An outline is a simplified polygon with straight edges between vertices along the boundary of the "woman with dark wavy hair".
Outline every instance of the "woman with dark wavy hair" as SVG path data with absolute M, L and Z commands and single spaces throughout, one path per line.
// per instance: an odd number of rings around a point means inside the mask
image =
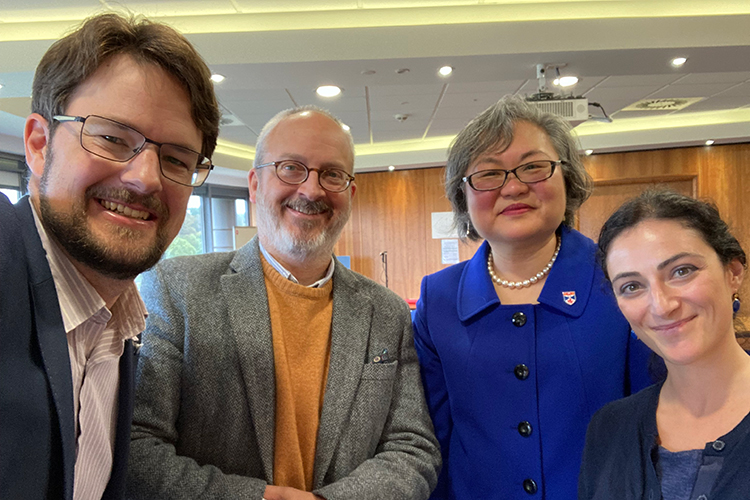
M 750 474 L 746 473 L 750 457 L 750 358 L 736 341 L 733 318 L 740 306 L 738 291 L 746 269 L 746 254 L 713 205 L 668 191 L 649 191 L 625 203 L 603 226 L 599 241 L 600 257 L 621 309 L 638 337 L 663 359 L 668 372 L 664 381 L 622 400 L 608 404 L 594 416 L 588 430 L 579 487 L 579 499 L 722 499 L 747 499 L 750 494 Z
M 597 408 L 648 384 L 645 374 L 646 349 L 641 343 L 631 344 L 630 329 L 603 285 L 604 277 L 595 260 L 595 244 L 572 228 L 576 211 L 591 193 L 592 182 L 581 161 L 577 142 L 564 118 L 540 111 L 519 97 L 506 97 L 475 118 L 456 138 L 450 150 L 446 171 L 446 189 L 460 233 L 473 240 L 486 240 L 472 259 L 424 278 L 414 323 L 415 337 L 428 402 L 443 455 L 443 470 L 432 499 L 524 499 L 569 500 L 576 497 L 576 483 L 587 423 Z M 633 374 L 641 375 L 641 381 L 631 380 Z

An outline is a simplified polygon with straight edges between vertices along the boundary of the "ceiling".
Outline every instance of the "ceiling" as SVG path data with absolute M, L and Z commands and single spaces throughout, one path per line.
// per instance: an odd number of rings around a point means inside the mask
M 529 95 L 537 92 L 536 64 L 545 64 L 580 78 L 579 84 L 565 91 L 601 104 L 613 121 L 589 120 L 576 127 L 583 148 L 601 152 L 703 144 L 708 138 L 720 143 L 747 141 L 750 131 L 750 1 L 636 0 L 405 0 L 118 0 L 0 0 L 0 137 L 0 150 L 23 154 L 22 131 L 25 116 L 29 113 L 31 83 L 36 65 L 50 44 L 90 15 L 109 9 L 141 13 L 175 26 L 191 40 L 213 70 L 227 78 L 215 87 L 225 116 L 214 161 L 221 168 L 210 178 L 213 182 L 242 185 L 252 160 L 256 137 L 264 123 L 278 111 L 295 105 L 314 104 L 327 108 L 349 125 L 357 147 L 356 171 L 381 170 L 393 164 L 400 168 L 441 164 L 450 141 L 469 120 L 506 93 Z M 677 111 L 629 111 L 624 109 L 641 99 L 697 98 L 697 102 Z M 332 83 L 345 89 L 340 97 L 327 99 L 315 95 L 316 86 Z M 670 60 L 678 55 L 689 58 L 682 68 L 671 67 Z M 449 77 L 440 77 L 436 71 L 445 64 L 456 68 Z M 602 117 L 601 110 L 590 106 L 591 115 Z

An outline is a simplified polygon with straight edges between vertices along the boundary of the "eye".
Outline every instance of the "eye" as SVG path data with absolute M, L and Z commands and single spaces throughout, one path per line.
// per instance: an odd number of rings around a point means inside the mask
M 626 296 L 636 294 L 641 288 L 640 283 L 636 282 L 628 282 L 621 285 L 618 289 L 618 294 Z
M 486 170 L 485 171 L 481 171 L 475 174 L 476 179 L 486 180 L 498 178 L 505 178 L 505 170 Z
M 120 145 L 126 145 L 126 141 L 121 138 L 111 135 L 101 135 L 103 136 L 99 136 L 104 140 L 113 144 Z
M 183 161 L 173 156 L 163 156 L 162 159 L 163 162 L 167 163 L 172 167 L 176 167 L 181 168 L 188 169 L 188 165 Z
M 339 181 L 344 181 L 346 177 L 344 172 L 336 169 L 329 169 L 331 170 L 326 170 L 321 173 L 321 177 L 322 176 L 330 180 Z
M 541 162 L 537 162 L 539 163 L 530 163 L 522 166 L 520 170 L 527 172 L 535 171 L 535 170 L 547 168 L 549 164 Z
M 698 269 L 692 265 L 684 265 L 676 268 L 673 272 L 673 276 L 679 278 L 683 278 L 691 275 L 691 274 Z

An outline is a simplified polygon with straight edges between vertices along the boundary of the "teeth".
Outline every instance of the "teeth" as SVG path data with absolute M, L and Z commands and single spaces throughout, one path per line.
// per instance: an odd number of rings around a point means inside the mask
M 149 212 L 134 210 L 121 204 L 119 204 L 104 200 L 100 200 L 100 204 L 109 210 L 117 212 L 128 217 L 138 219 L 147 220 L 149 216 Z

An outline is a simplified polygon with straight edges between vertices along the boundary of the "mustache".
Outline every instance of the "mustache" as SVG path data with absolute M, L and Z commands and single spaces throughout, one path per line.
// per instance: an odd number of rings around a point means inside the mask
M 118 188 L 99 186 L 91 186 L 86 191 L 85 195 L 87 200 L 94 198 L 98 198 L 116 200 L 129 204 L 140 205 L 153 212 L 160 218 L 165 218 L 169 217 L 169 207 L 154 195 L 142 195 L 124 188 Z
M 302 213 L 308 214 L 331 213 L 333 210 L 330 204 L 322 200 L 313 201 L 302 198 L 296 198 L 294 199 L 288 199 L 283 201 L 282 206 L 287 207 Z

